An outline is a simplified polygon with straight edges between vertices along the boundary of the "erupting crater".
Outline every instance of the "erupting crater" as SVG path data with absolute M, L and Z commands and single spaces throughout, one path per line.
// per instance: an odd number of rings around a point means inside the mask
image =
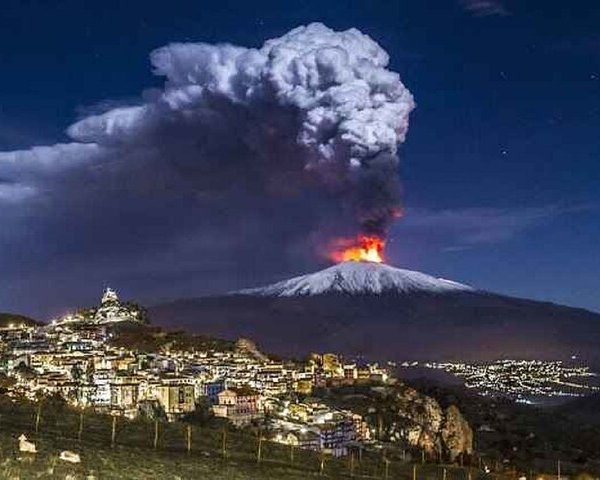
M 381 263 L 384 261 L 383 254 L 385 242 L 382 238 L 376 236 L 366 235 L 360 235 L 355 239 L 349 240 L 345 239 L 336 241 L 333 246 L 330 258 L 337 263 L 350 261 L 359 262 L 366 262 Z

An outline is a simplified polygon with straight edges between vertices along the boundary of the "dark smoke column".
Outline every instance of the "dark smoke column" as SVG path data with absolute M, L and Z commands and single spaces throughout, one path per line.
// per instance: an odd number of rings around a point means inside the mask
M 76 141 L 94 143 L 111 150 L 157 152 L 187 172 L 201 172 L 196 175 L 199 185 L 241 185 L 250 171 L 253 177 L 247 184 L 263 185 L 267 191 L 290 173 L 311 178 L 311 183 L 340 199 L 350 219 L 352 235 L 365 234 L 384 237 L 390 223 L 400 212 L 397 147 L 404 141 L 414 100 L 398 74 L 387 69 L 389 56 L 374 40 L 355 29 L 336 32 L 319 23 L 293 29 L 279 38 L 266 41 L 260 49 L 198 43 L 175 43 L 158 49 L 150 55 L 156 74 L 166 77 L 164 90 L 152 92 L 143 105 L 117 109 L 84 119 L 70 127 L 69 133 Z
M 385 239 L 389 226 L 394 219 L 400 217 L 402 213 L 401 200 L 400 194 L 401 190 L 400 181 L 398 173 L 398 159 L 397 155 L 386 153 L 381 153 L 370 159 L 363 160 L 363 165 L 357 174 L 361 177 L 356 181 L 356 211 L 360 227 L 360 233 Z

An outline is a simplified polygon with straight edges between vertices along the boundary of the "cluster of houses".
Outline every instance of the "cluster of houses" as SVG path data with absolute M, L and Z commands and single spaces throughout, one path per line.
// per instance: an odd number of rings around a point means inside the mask
M 141 322 L 143 314 L 137 307 L 121 303 L 115 290 L 107 289 L 98 308 L 88 310 L 84 314 L 68 315 L 43 326 L 12 325 L 0 330 L 0 373 L 12 380 L 5 394 L 37 399 L 45 395 L 57 394 L 73 405 L 79 407 L 92 407 L 98 411 L 132 418 L 145 412 L 158 412 L 171 422 L 195 411 L 199 404 L 210 405 L 213 415 L 223 418 L 240 427 L 259 422 L 264 425 L 274 441 L 344 455 L 352 444 L 369 441 L 371 436 L 369 427 L 360 415 L 327 406 L 311 396 L 312 390 L 320 386 L 370 381 L 388 382 L 388 372 L 376 364 L 345 363 L 336 354 L 312 355 L 308 362 L 297 363 L 274 361 L 262 354 L 248 340 L 240 340 L 233 349 L 184 350 L 166 349 L 150 353 L 114 346 L 111 340 L 116 322 Z

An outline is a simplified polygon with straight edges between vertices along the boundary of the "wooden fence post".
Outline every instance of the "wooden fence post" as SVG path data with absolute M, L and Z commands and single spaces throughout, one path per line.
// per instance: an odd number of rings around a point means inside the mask
M 188 424 L 187 427 L 187 450 L 188 454 L 191 453 L 192 439 L 192 429 L 191 425 Z
M 443 468 L 443 471 L 442 480 L 447 480 L 447 472 L 446 468 Z
M 413 480 L 417 480 L 417 468 L 416 464 L 413 464 L 413 468 L 412 477 Z
M 258 442 L 257 455 L 257 463 L 259 463 L 261 462 L 262 450 L 262 442 L 263 438 L 262 436 L 262 432 L 259 432 Z
M 84 423 L 84 409 L 82 408 L 80 412 L 79 421 L 78 437 L 78 441 L 81 442 Z
M 294 445 L 292 444 L 290 444 L 290 464 L 293 465 L 294 461 Z
M 424 464 L 425 464 L 425 451 L 423 450 L 421 450 L 421 458 L 422 456 L 421 461 L 422 459 L 421 463 Z
M 223 457 L 226 457 L 226 451 L 227 451 L 226 447 L 227 441 L 227 437 L 226 433 L 227 433 L 225 426 L 223 429 L 222 436 L 222 453 Z
M 42 403 L 39 400 L 36 412 L 35 425 L 35 429 L 36 435 L 39 431 L 39 428 L 41 416 Z
M 154 435 L 153 448 L 156 449 L 158 448 L 159 431 L 159 427 L 158 420 L 155 420 L 154 425 Z
M 350 454 L 350 477 L 354 477 L 354 454 L 352 451 Z
M 111 447 L 113 447 L 115 446 L 116 438 L 116 423 L 117 417 L 118 416 L 114 415 L 112 417 L 112 423 L 111 442 Z
M 325 460 L 325 456 L 323 452 L 321 452 L 320 455 L 320 471 L 319 475 L 322 476 L 323 476 L 324 472 Z

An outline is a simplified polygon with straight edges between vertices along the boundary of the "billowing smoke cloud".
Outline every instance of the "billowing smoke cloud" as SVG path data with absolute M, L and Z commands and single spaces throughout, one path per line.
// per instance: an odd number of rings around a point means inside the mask
M 231 139 L 233 145 L 257 162 L 252 168 L 264 169 L 260 174 L 270 178 L 278 178 L 281 171 L 302 170 L 314 173 L 320 181 L 348 196 L 363 226 L 382 230 L 398 207 L 397 146 L 404 140 L 408 126 L 408 116 L 414 105 L 411 94 L 401 82 L 398 74 L 387 70 L 388 56 L 373 40 L 357 31 L 335 32 L 320 24 L 313 24 L 292 31 L 280 38 L 267 41 L 260 50 L 224 45 L 190 44 L 173 44 L 154 51 L 150 57 L 157 73 L 167 78 L 164 91 L 149 95 L 146 105 L 111 110 L 104 114 L 87 118 L 70 127 L 69 134 L 76 140 L 116 148 L 180 148 L 197 151 L 195 163 L 215 162 L 211 169 L 238 175 L 240 171 L 230 171 L 223 157 L 221 142 L 215 149 L 208 133 Z
M 28 231 L 33 222 L 46 242 L 61 242 L 66 228 L 79 246 L 108 237 L 107 231 L 136 247 L 147 242 L 158 250 L 175 237 L 201 235 L 223 238 L 240 237 L 238 245 L 256 240 L 255 236 L 273 234 L 289 253 L 317 232 L 321 235 L 345 231 L 383 234 L 400 208 L 397 147 L 404 141 L 414 100 L 396 73 L 387 70 L 388 55 L 375 41 L 355 29 L 337 33 L 318 23 L 296 29 L 255 49 L 234 46 L 185 43 L 170 44 L 150 54 L 155 73 L 166 78 L 164 88 L 146 91 L 139 105 L 119 107 L 81 119 L 66 130 L 74 143 L 0 153 L 0 220 L 11 225 L 11 232 Z M 110 246 L 120 248 L 111 236 Z M 165 239 L 155 244 L 147 238 Z

